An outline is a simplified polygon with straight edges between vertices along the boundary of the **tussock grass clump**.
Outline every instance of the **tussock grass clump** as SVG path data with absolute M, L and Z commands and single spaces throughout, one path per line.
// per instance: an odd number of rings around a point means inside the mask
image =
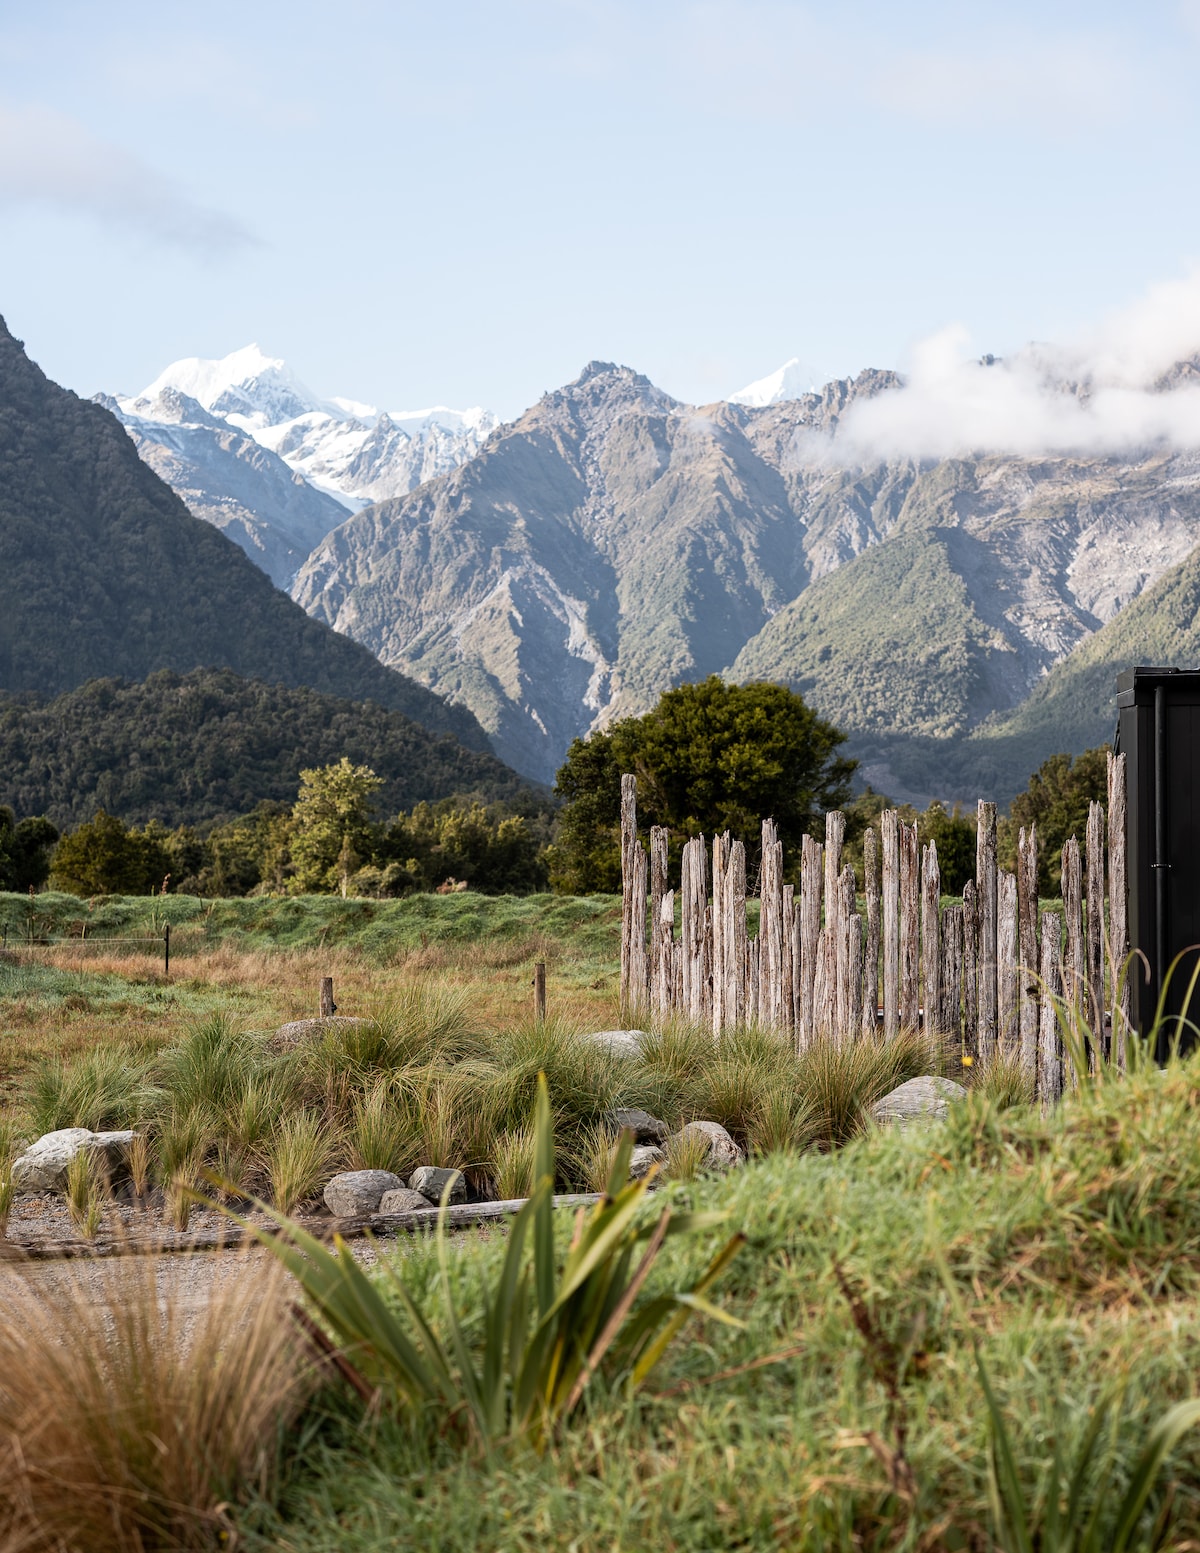
M 263 1153 L 273 1201 L 281 1212 L 289 1213 L 302 1201 L 312 1196 L 327 1174 L 327 1168 L 338 1149 L 338 1139 L 330 1133 L 324 1119 L 316 1111 L 302 1110 L 281 1119 L 266 1142 Z
M 159 1296 L 154 1258 L 130 1258 L 94 1266 L 85 1278 L 65 1271 L 50 1282 L 7 1275 L 0 1304 L 0 1547 L 37 1553 L 212 1549 L 235 1536 L 233 1506 L 271 1490 L 283 1427 L 294 1417 L 311 1385 L 278 1304 L 283 1280 L 267 1265 L 221 1284 L 201 1309 L 173 1295 Z
M 59 1060 L 44 1061 L 35 1069 L 29 1085 L 29 1121 L 35 1135 L 71 1127 L 84 1127 L 94 1130 L 117 1129 L 134 1125 L 154 1104 L 158 1097 L 148 1084 L 145 1061 L 128 1046 L 99 1047 L 70 1062 Z
M 392 1077 L 379 1077 L 369 1089 L 355 1096 L 347 1132 L 347 1160 L 350 1169 L 383 1169 L 405 1177 L 420 1162 L 421 1142 L 419 1122 L 412 1100 Z
M 889 1041 L 878 1035 L 861 1035 L 844 1043 L 831 1036 L 821 1036 L 797 1057 L 795 1085 L 810 1107 L 811 1135 L 816 1146 L 827 1150 L 841 1146 L 866 1129 L 871 1105 L 901 1084 L 914 1077 L 939 1072 L 944 1063 L 938 1043 L 918 1030 L 903 1028 Z
M 492 1163 L 493 1177 L 496 1196 L 501 1200 L 512 1200 L 528 1196 L 533 1189 L 536 1139 L 532 1128 L 503 1132 L 495 1141 Z

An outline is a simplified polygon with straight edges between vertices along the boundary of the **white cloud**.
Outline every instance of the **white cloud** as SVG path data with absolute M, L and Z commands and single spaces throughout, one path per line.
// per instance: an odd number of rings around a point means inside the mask
M 95 136 L 79 122 L 62 113 L 40 106 L 0 106 L 0 204 L 42 203 L 87 215 L 101 222 L 137 231 L 156 240 L 211 257 L 253 244 L 257 239 L 235 217 L 195 202 L 160 172 L 130 153 Z
M 965 328 L 952 326 L 923 341 L 914 351 L 904 387 L 855 404 L 843 419 L 832 448 L 836 458 L 858 461 L 878 457 L 938 458 L 978 452 L 1028 455 L 1077 453 L 1126 455 L 1159 447 L 1200 449 L 1200 375 L 1169 389 L 1155 386 L 1172 365 L 1200 353 L 1200 276 L 1200 272 L 1152 287 L 1142 299 L 1063 346 L 1029 346 L 992 365 L 982 365 Z

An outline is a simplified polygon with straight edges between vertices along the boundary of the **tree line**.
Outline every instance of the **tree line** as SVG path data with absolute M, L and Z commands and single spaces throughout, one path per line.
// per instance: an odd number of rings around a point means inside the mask
M 47 818 L 17 819 L 0 808 L 0 888 L 25 890 L 49 885 L 84 896 L 181 892 L 213 897 L 268 893 L 336 893 L 380 898 L 464 887 L 490 894 L 554 891 L 569 894 L 616 891 L 620 886 L 620 776 L 626 770 L 639 776 L 639 822 L 669 827 L 675 854 L 690 835 L 731 831 L 746 842 L 752 875 L 757 867 L 760 819 L 773 816 L 791 866 L 798 867 L 801 837 L 835 807 L 845 810 L 849 855 L 888 800 L 871 790 L 851 796 L 856 763 L 841 752 L 846 737 L 785 687 L 764 683 L 728 686 L 716 676 L 666 692 L 652 711 L 573 742 L 557 780 L 555 804 L 527 793 L 492 800 L 461 794 L 417 803 L 384 819 L 377 814 L 384 781 L 368 764 L 348 758 L 302 769 L 294 801 L 267 798 L 239 818 L 203 827 L 152 820 L 137 828 L 103 809 L 61 837 Z M 1036 822 L 1041 843 L 1040 887 L 1045 895 L 1056 891 L 1061 843 L 1085 825 L 1088 801 L 1105 797 L 1105 751 L 1098 748 L 1075 758 L 1058 754 L 1043 764 L 1000 825 L 1001 857 L 1015 856 L 1018 827 Z M 975 868 L 975 814 L 933 802 L 924 811 L 902 808 L 938 846 L 944 890 L 957 895 Z

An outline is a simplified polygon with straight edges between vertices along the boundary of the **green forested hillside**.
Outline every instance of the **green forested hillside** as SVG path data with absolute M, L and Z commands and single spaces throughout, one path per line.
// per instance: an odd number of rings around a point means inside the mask
M 94 680 L 47 703 L 30 696 L 0 696 L 0 800 L 21 815 L 46 814 L 64 828 L 88 820 L 99 806 L 133 824 L 156 819 L 168 826 L 200 824 L 249 812 L 262 799 L 294 801 L 301 769 L 329 764 L 344 756 L 371 767 L 383 780 L 379 805 L 386 814 L 457 793 L 473 792 L 488 799 L 514 796 L 522 780 L 493 756 L 469 750 L 451 736 L 436 737 L 398 712 L 369 703 L 354 703 L 312 690 L 246 680 L 227 670 L 197 670 L 183 676 L 163 670 L 134 685 L 116 679 Z
M 0 689 L 54 695 L 102 675 L 139 680 L 156 670 L 225 666 L 242 675 L 314 688 L 330 696 L 372 700 L 481 751 L 490 747 L 474 716 L 381 664 L 369 651 L 307 616 L 230 540 L 194 515 L 142 460 L 120 423 L 103 407 L 83 400 L 48 380 L 0 322 Z

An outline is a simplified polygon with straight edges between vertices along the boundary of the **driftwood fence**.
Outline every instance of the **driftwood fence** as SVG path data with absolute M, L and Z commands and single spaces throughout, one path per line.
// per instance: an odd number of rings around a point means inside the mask
M 995 804 L 979 801 L 976 878 L 966 884 L 961 905 L 942 905 L 937 848 L 891 810 L 864 837 L 863 881 L 843 858 L 844 814 L 826 814 L 824 842 L 803 836 L 798 886 L 784 882 L 783 849 L 771 820 L 762 821 L 758 935 L 748 933 L 746 848 L 727 833 L 712 840 L 711 857 L 702 836 L 683 847 L 678 936 L 675 889 L 668 887 L 668 831 L 652 826 L 648 855 L 637 834 L 636 777 L 622 777 L 622 1004 L 628 1017 L 663 1021 L 673 1014 L 711 1023 L 714 1033 L 752 1019 L 791 1032 L 801 1050 L 820 1033 L 844 1040 L 881 1027 L 885 1038 L 915 1025 L 962 1044 L 963 1053 L 986 1062 L 998 1051 L 1018 1056 L 1044 1102 L 1054 1101 L 1073 1075 L 1058 1014 L 1064 1003 L 1107 1056 L 1124 1065 L 1128 1012 L 1127 988 L 1120 972 L 1128 956 L 1125 756 L 1108 757 L 1108 806 L 1091 803 L 1083 849 L 1073 836 L 1062 849 L 1062 904 L 1038 914 L 1036 829 L 1020 829 L 1016 874 L 997 869 Z

